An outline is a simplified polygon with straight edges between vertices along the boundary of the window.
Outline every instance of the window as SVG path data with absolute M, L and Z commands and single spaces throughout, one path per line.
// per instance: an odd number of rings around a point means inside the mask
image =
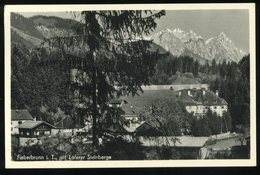
M 29 131 L 28 133 L 27 131 L 26 135 L 30 135 Z
M 18 124 L 22 124 L 22 121 L 18 121 Z
M 45 131 L 44 134 L 46 135 L 50 135 L 50 131 Z
M 217 106 L 214 106 L 214 109 L 217 109 Z

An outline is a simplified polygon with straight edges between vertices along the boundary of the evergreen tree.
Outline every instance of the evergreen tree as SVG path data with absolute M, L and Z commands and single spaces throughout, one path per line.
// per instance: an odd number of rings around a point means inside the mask
M 73 36 L 63 37 L 54 37 L 48 41 L 50 49 L 57 48 L 62 52 L 60 60 L 66 60 L 71 69 L 77 70 L 79 77 L 83 77 L 83 81 L 73 84 L 73 88 L 79 91 L 84 106 L 86 106 L 85 113 L 91 111 L 91 115 L 93 119 L 93 146 L 97 146 L 98 131 L 97 121 L 106 120 L 103 118 L 105 111 L 109 111 L 107 102 L 116 95 L 129 94 L 135 95 L 141 89 L 141 85 L 150 83 L 148 77 L 154 73 L 156 60 L 159 56 L 158 51 L 154 52 L 149 50 L 151 41 L 144 40 L 143 36 L 148 34 L 157 27 L 155 20 L 160 18 L 165 15 L 165 11 L 154 12 L 146 10 L 144 11 L 136 11 L 130 10 L 128 11 L 83 11 L 81 14 L 83 24 L 76 27 Z
M 25 79 L 24 74 L 27 64 L 28 64 L 27 55 L 28 50 L 27 49 L 17 45 L 13 44 L 12 43 L 11 52 L 12 50 L 11 57 L 11 108 L 14 109 L 24 109 L 26 106 L 24 90 L 25 82 L 24 77 Z
M 194 69 L 193 73 L 194 77 L 198 78 L 196 77 L 198 77 L 199 69 L 199 63 L 197 59 L 194 64 Z

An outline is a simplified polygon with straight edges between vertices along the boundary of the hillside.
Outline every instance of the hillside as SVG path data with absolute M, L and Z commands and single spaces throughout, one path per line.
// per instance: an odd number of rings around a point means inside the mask
M 179 73 L 176 73 L 176 77 L 172 84 L 174 85 L 185 84 L 200 84 L 200 82 L 196 79 L 192 73 L 181 73 L 183 74 Z
M 68 34 L 72 32 L 72 28 L 77 25 L 80 25 L 80 23 L 74 20 L 68 19 L 64 19 L 56 17 L 48 16 L 35 16 L 28 18 L 16 13 L 11 13 L 11 39 L 13 43 L 21 43 L 23 44 L 29 49 L 40 46 L 40 45 L 44 39 L 54 36 L 63 36 Z

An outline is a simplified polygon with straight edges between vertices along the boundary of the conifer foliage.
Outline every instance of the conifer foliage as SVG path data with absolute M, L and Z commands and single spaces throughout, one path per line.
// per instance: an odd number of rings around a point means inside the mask
M 74 69 L 77 73 L 77 81 L 71 83 L 71 89 L 77 91 L 79 95 L 79 100 L 86 108 L 85 113 L 90 113 L 93 119 L 93 143 L 97 146 L 97 121 L 101 121 L 104 113 L 109 110 L 107 103 L 110 98 L 124 94 L 130 94 L 134 95 L 141 89 L 141 85 L 149 83 L 149 76 L 153 74 L 156 61 L 160 55 L 158 51 L 153 51 L 149 49 L 152 41 L 148 41 L 144 39 L 144 35 L 149 35 L 156 27 L 156 20 L 165 15 L 165 11 L 138 11 L 129 10 L 127 11 L 84 11 L 81 13 L 82 23 L 74 27 L 74 32 L 66 36 L 61 36 L 53 37 L 47 40 L 44 45 L 51 52 L 57 51 L 61 53 L 60 58 L 67 65 L 70 70 Z

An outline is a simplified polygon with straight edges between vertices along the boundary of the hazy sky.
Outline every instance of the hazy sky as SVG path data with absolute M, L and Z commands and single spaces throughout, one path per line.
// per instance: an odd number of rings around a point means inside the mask
M 193 30 L 197 35 L 201 35 L 205 40 L 209 39 L 210 37 L 214 37 L 218 35 L 223 31 L 230 39 L 234 41 L 235 45 L 247 52 L 248 52 L 249 48 L 249 10 L 170 10 L 166 12 L 166 16 L 164 16 L 159 20 L 157 22 L 158 26 L 155 32 L 157 32 L 166 28 L 172 29 L 179 28 L 185 31 Z M 59 12 L 53 13 L 55 12 L 45 12 L 41 13 L 20 13 L 26 17 L 37 15 L 57 16 L 65 18 L 70 18 L 73 16 L 69 13 Z

